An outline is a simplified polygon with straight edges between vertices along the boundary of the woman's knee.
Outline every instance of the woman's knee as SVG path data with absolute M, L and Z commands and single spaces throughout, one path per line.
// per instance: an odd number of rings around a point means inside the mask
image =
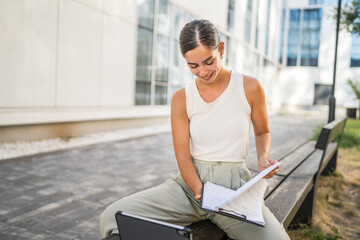
M 102 237 L 105 237 L 117 230 L 116 218 L 115 217 L 116 212 L 121 211 L 126 211 L 126 204 L 127 200 L 122 199 L 113 203 L 107 207 L 105 209 L 100 215 L 99 218 L 99 222 L 100 232 Z

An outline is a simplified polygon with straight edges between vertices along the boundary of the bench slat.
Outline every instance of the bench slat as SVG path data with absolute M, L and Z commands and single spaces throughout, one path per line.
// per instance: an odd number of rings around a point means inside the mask
M 313 177 L 305 177 L 301 178 L 288 178 L 269 196 L 265 202 L 265 204 L 275 216 L 281 224 L 282 222 L 286 229 L 292 219 L 295 215 L 297 211 L 300 207 L 307 194 L 309 193 L 313 186 Z
M 280 145 L 276 146 L 272 146 L 270 156 L 270 158 L 276 160 L 280 160 L 284 158 L 285 156 L 294 151 L 300 147 L 308 141 L 307 139 L 303 138 L 292 138 L 294 139 L 284 141 L 284 143 Z M 258 171 L 258 167 L 257 160 L 256 152 L 252 153 L 249 153 L 246 162 L 247 167 L 251 170 Z
M 279 170 L 277 174 L 286 176 L 290 174 L 296 166 L 298 166 L 302 162 L 308 157 L 309 157 L 314 150 L 315 142 L 311 141 L 302 146 L 286 157 L 280 161 L 281 163 Z
M 286 179 L 266 200 L 265 203 L 273 213 L 278 220 L 283 224 L 286 229 L 290 223 L 300 207 L 309 192 L 310 192 L 314 185 L 314 177 L 316 174 L 321 157 L 322 151 L 318 149 Z
M 269 195 L 270 194 L 273 192 L 284 179 L 284 177 L 282 176 L 278 176 L 276 175 L 272 177 L 273 178 L 267 179 L 267 180 L 269 184 L 269 186 L 266 191 L 265 194 L 264 199 L 266 199 Z
M 270 158 L 272 159 L 279 160 L 283 159 L 286 155 L 294 151 L 300 147 L 308 142 L 308 139 L 306 138 L 295 138 L 291 139 L 287 139 L 279 146 L 271 149 Z
M 333 156 L 337 150 L 338 148 L 338 143 L 334 142 L 328 145 L 326 155 L 324 159 L 320 169 L 320 173 L 323 172 L 323 171 L 326 167 Z
M 319 168 L 319 165 L 323 151 L 321 150 L 315 150 L 311 156 L 292 173 L 289 177 L 289 178 L 293 177 L 294 178 L 299 178 L 304 177 L 317 175 L 316 174 Z
M 269 179 L 267 179 L 269 185 L 265 193 L 264 199 L 265 198 L 266 200 L 266 198 L 283 180 L 284 178 L 285 177 L 276 175 Z M 252 177 L 253 177 L 259 173 L 260 172 L 256 171 L 250 170 Z

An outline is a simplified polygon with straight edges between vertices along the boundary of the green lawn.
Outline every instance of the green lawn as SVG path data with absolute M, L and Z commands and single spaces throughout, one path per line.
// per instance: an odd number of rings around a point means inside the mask
M 358 119 L 352 119 L 348 118 L 346 123 L 344 131 L 341 142 L 340 147 L 345 148 L 349 148 L 356 147 L 359 151 L 360 149 L 360 120 Z M 317 127 L 314 131 L 314 136 L 310 139 L 316 141 L 320 133 L 322 126 L 322 125 Z

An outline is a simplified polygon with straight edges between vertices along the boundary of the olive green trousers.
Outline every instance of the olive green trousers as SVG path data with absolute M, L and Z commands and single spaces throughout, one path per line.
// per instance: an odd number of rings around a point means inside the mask
M 193 194 L 179 173 L 176 176 L 157 186 L 134 194 L 121 199 L 108 206 L 100 216 L 100 233 L 103 238 L 113 233 L 118 233 L 115 217 L 116 211 L 122 211 L 149 218 L 185 226 L 195 222 L 207 219 L 211 220 L 231 238 L 235 240 L 240 239 L 275 239 L 279 240 L 286 239 L 290 239 L 284 228 L 266 206 L 263 204 L 263 213 L 265 221 L 265 228 L 260 227 L 228 217 L 201 209 L 199 202 L 195 199 Z M 244 163 L 212 162 L 193 160 L 202 183 L 207 181 L 236 190 L 251 179 L 251 174 Z

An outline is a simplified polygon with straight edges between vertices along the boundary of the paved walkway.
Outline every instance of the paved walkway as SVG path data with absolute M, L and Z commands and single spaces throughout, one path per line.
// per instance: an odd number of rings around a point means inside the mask
M 177 167 L 172 145 L 171 133 L 168 132 L 149 136 L 89 146 L 53 153 L 0 163 L 0 239 L 49 239 L 53 240 L 82 239 L 90 240 L 100 239 L 98 228 L 98 216 L 107 205 L 124 196 L 158 184 L 177 172 Z M 326 122 L 326 113 L 324 117 L 284 116 L 270 116 L 270 126 L 272 133 L 273 148 L 286 144 L 289 139 L 293 140 L 306 138 L 311 136 L 315 127 Z M 251 135 L 250 148 L 250 155 L 253 159 L 255 152 L 253 139 Z

